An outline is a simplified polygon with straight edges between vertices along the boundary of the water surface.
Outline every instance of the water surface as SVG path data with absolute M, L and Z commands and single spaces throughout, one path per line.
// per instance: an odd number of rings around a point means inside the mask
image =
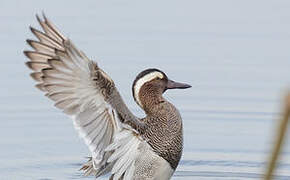
M 28 76 L 30 71 L 24 66 L 25 59 L 21 51 L 28 48 L 24 39 L 33 37 L 28 29 L 29 25 L 37 26 L 34 14 L 43 10 L 55 23 L 69 37 L 91 58 L 98 61 L 99 65 L 113 78 L 127 104 L 133 112 L 141 117 L 145 114 L 135 104 L 131 95 L 131 84 L 137 73 L 149 67 L 157 67 L 166 72 L 171 79 L 187 82 L 193 85 L 193 89 L 185 90 L 168 91 L 165 96 L 178 107 L 182 115 L 184 124 L 184 153 L 173 179 L 226 180 L 259 179 L 265 166 L 265 161 L 273 141 L 272 136 L 279 113 L 281 94 L 290 85 L 290 2 L 281 0 L 273 1 L 229 1 L 225 0 L 215 1 L 204 0 L 200 1 L 183 0 L 179 1 L 167 0 L 128 1 L 58 1 L 54 0 L 46 1 L 26 0 L 28 1 L 2 0 L 0 8 L 0 47 L 1 51 L 0 82 L 0 121 L 0 179 L 44 180 L 57 179 L 94 179 L 84 177 L 78 170 L 89 154 L 88 150 L 74 130 L 70 119 L 52 106 L 52 102 L 43 97 L 42 93 L 32 87 L 34 83 Z M 290 148 L 288 143 L 279 166 L 277 179 L 290 179 Z

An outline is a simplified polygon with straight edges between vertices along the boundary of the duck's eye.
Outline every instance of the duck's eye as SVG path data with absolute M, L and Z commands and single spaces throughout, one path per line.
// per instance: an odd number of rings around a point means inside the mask
M 159 77 L 155 78 L 158 80 L 161 80 L 161 78 Z

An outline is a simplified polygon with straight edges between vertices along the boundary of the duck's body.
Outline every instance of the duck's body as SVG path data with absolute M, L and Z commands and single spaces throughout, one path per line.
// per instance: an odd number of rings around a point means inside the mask
M 183 144 L 182 129 L 182 120 L 180 115 L 178 111 L 172 104 L 165 100 L 152 108 L 153 111 L 144 118 L 140 120 L 146 124 L 146 129 L 141 129 L 138 131 L 144 142 L 141 143 L 138 148 L 139 154 L 137 158 L 135 163 L 136 167 L 136 171 L 134 173 L 134 180 L 166 180 L 170 179 L 176 168 L 178 164 L 181 157 Z
M 88 146 L 92 154 L 90 160 L 81 169 L 85 171 L 85 175 L 93 175 L 97 177 L 104 175 L 110 172 L 112 175 L 110 179 L 117 180 L 167 180 L 172 176 L 178 164 L 181 157 L 183 145 L 182 120 L 178 110 L 161 95 L 168 89 L 182 88 L 189 88 L 189 85 L 175 82 L 168 79 L 166 75 L 161 71 L 157 69 L 148 69 L 140 73 L 136 78 L 133 84 L 133 96 L 138 105 L 145 111 L 147 117 L 140 119 L 134 116 L 129 110 L 122 99 L 113 81 L 97 64 L 86 57 L 84 53 L 77 49 L 71 42 L 71 41 L 60 33 L 53 24 L 44 17 L 44 22 L 39 18 L 37 18 L 45 33 L 43 33 L 35 29 L 30 28 L 39 41 L 29 40 L 27 41 L 35 51 L 25 51 L 25 55 L 31 60 L 26 64 L 34 71 L 31 75 L 34 80 L 38 81 L 37 87 L 42 91 L 46 92 L 46 96 L 56 102 L 55 106 L 61 109 L 67 114 L 71 115 L 75 127 Z

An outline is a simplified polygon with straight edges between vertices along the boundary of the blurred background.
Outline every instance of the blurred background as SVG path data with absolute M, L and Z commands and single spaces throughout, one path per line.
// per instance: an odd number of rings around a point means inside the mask
M 290 1 L 283 0 L 269 1 L 258 0 L 254 1 L 250 0 L 237 1 L 225 0 L 214 1 L 204 0 L 195 1 L 191 0 L 148 0 L 144 1 L 116 0 L 59 1 L 55 0 L 43 1 L 29 0 L 23 1 L 9 0 L 0 0 L 0 50 L 1 54 L 0 77 L 0 180 L 57 179 L 94 179 L 84 177 L 78 170 L 89 154 L 88 150 L 73 128 L 71 120 L 54 107 L 52 102 L 45 98 L 42 93 L 33 87 L 34 83 L 29 76 L 30 71 L 24 64 L 27 60 L 21 51 L 28 49 L 25 40 L 33 37 L 29 30 L 29 25 L 39 28 L 34 14 L 44 11 L 51 21 L 81 49 L 101 66 L 114 80 L 120 92 L 132 111 L 140 117 L 145 115 L 134 102 L 131 92 L 131 85 L 136 75 L 146 68 L 155 67 L 164 71 L 172 79 L 189 83 L 194 87 L 187 90 L 168 91 L 165 96 L 180 110 L 183 118 L 185 143 L 183 157 L 173 179 L 223 180 L 228 179 L 259 179 L 264 169 L 266 160 L 273 143 L 273 135 L 280 112 L 280 101 L 283 93 L 290 86 Z M 277 174 L 277 179 L 290 179 L 290 147 L 289 142 L 284 150 Z

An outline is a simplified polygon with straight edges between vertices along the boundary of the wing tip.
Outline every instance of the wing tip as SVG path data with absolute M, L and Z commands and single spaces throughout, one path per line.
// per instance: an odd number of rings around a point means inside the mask
M 30 25 L 29 28 L 32 32 L 36 30 L 33 26 Z
M 35 81 L 42 82 L 43 74 L 40 72 L 34 72 L 30 74 L 31 78 L 35 80 Z
M 30 39 L 27 39 L 26 42 L 31 48 L 37 51 L 37 49 L 35 45 L 36 44 L 40 44 L 40 42 Z M 28 50 L 24 51 L 25 52 Z
M 42 10 L 41 13 L 42 16 L 40 17 L 41 16 L 37 13 L 36 12 L 35 16 L 39 23 L 40 22 L 47 22 L 48 20 L 46 15 L 45 14 L 44 10 Z
M 45 22 L 48 22 L 48 20 L 47 16 L 46 16 L 44 11 L 42 9 L 42 16 Z
M 38 14 L 36 12 L 35 16 L 38 22 L 41 23 L 41 20 Z
M 30 69 L 32 69 L 31 62 L 32 61 L 27 61 L 29 62 L 25 62 L 25 65 Z
M 31 51 L 27 50 L 24 50 L 23 53 L 26 57 L 30 59 L 29 54 Z
M 38 83 L 40 84 L 36 84 L 35 87 L 40 90 L 44 92 L 48 91 L 46 90 L 44 84 L 42 83 Z
M 30 39 L 26 39 L 26 43 L 32 47 L 33 47 L 32 44 L 34 42 L 36 42 L 34 40 Z
M 32 26 L 29 26 L 30 31 L 37 37 L 38 37 L 37 34 L 38 33 L 42 33 L 43 35 L 43 33 Z

